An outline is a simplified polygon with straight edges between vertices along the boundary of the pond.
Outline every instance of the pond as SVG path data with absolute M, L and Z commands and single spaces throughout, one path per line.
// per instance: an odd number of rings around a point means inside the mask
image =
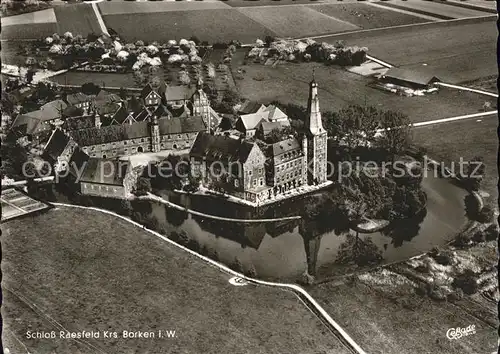
M 229 266 L 237 257 L 246 271 L 253 266 L 259 278 L 294 281 L 306 271 L 319 279 L 344 274 L 354 270 L 358 267 L 339 265 L 336 261 L 340 255 L 339 250 L 349 253 L 368 252 L 381 254 L 383 262 L 400 261 L 432 249 L 436 246 L 443 246 L 454 237 L 466 221 L 464 202 L 467 192 L 446 179 L 430 176 L 423 179 L 423 186 L 428 198 L 427 209 L 411 219 L 393 223 L 386 229 L 372 234 L 358 234 L 362 244 L 370 245 L 369 250 L 356 248 L 355 238 L 342 230 L 337 230 L 336 220 L 331 219 L 296 220 L 281 222 L 247 224 L 236 222 L 225 222 L 192 216 L 156 203 L 152 203 L 152 213 L 158 220 L 161 226 L 168 229 L 185 230 L 191 239 L 196 240 L 200 246 L 212 251 L 217 251 L 218 259 Z M 273 218 L 300 214 L 304 207 L 303 199 L 285 201 L 280 204 L 256 209 L 225 202 L 211 197 L 172 194 L 167 197 L 173 202 L 204 213 L 235 218 Z

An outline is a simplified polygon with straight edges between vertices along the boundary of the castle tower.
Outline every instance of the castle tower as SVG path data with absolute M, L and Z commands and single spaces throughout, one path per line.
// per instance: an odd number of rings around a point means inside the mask
M 324 183 L 327 179 L 327 131 L 323 128 L 318 95 L 318 86 L 315 80 L 313 70 L 313 78 L 310 84 L 307 114 L 305 125 L 306 131 L 304 139 L 307 139 L 307 158 L 308 174 L 307 183 L 310 185 Z
M 193 108 L 193 116 L 201 116 L 207 127 L 207 131 L 209 134 L 212 127 L 211 117 L 210 110 L 210 104 L 207 96 L 203 90 L 203 82 L 200 76 L 196 86 L 197 89 L 192 98 Z
M 160 134 L 158 120 L 157 118 L 154 114 L 150 119 L 150 125 L 151 145 L 151 151 L 154 152 L 159 152 L 160 150 Z

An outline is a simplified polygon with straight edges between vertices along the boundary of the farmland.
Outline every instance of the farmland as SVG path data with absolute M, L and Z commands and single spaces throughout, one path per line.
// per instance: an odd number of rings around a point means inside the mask
M 102 15 L 134 14 L 147 13 L 181 11 L 202 10 L 225 9 L 231 8 L 226 3 L 215 1 L 207 2 L 203 1 L 191 2 L 119 2 L 119 3 L 111 1 L 112 2 L 102 2 L 98 4 L 100 10 Z
M 405 10 L 408 11 L 412 11 L 426 15 L 431 16 L 435 15 L 444 19 L 449 19 L 484 16 L 489 14 L 485 12 L 461 7 L 448 4 L 444 2 L 439 2 L 416 0 L 407 0 L 409 1 L 395 3 L 391 2 L 385 2 L 379 5 Z
M 496 19 L 493 17 L 489 19 L 443 22 L 395 28 L 385 31 L 374 30 L 369 32 L 355 33 L 325 37 L 320 40 L 330 43 L 334 43 L 339 40 L 344 40 L 350 45 L 365 46 L 369 48 L 369 54 L 397 66 L 430 71 L 444 81 L 454 83 L 472 80 L 497 74 L 496 47 L 497 32 L 496 27 Z
M 398 354 L 403 353 L 437 353 L 444 354 L 467 353 L 493 353 L 497 344 L 496 326 L 492 326 L 497 320 L 493 305 L 484 301 L 480 305 L 469 299 L 465 298 L 456 304 L 444 301 L 440 302 L 416 294 L 413 286 L 407 278 L 394 273 L 384 273 L 379 271 L 359 276 L 353 284 L 342 284 L 326 283 L 313 287 L 310 292 L 318 301 L 358 343 L 368 353 Z M 448 328 L 465 327 L 473 323 L 476 327 L 476 334 L 455 341 L 447 339 L 446 334 Z
M 483 117 L 478 121 L 474 119 L 457 122 L 446 123 L 425 127 L 415 128 L 413 133 L 415 143 L 426 148 L 430 157 L 438 161 L 442 161 L 448 165 L 453 161 L 456 163 L 462 158 L 467 161 L 475 156 L 479 156 L 483 157 L 486 167 L 486 172 L 482 187 L 491 195 L 496 199 L 497 193 L 497 186 L 498 176 L 496 166 L 497 161 L 498 139 L 497 132 L 498 120 L 495 114 L 490 116 Z
M 238 9 L 241 13 L 275 32 L 278 36 L 285 37 L 303 37 L 356 30 L 358 27 L 347 22 L 341 21 L 323 14 L 307 7 L 301 6 L 284 6 L 279 7 L 260 7 L 244 8 Z
M 97 34 L 101 34 L 102 32 L 95 14 L 90 4 L 75 4 L 71 6 L 58 6 L 54 8 L 57 20 L 57 33 L 61 34 L 68 31 L 74 34 L 79 34 L 85 36 L 92 33 Z
M 311 5 L 309 8 L 324 14 L 340 20 L 345 21 L 364 29 L 369 29 L 410 24 L 428 22 L 428 20 L 415 16 L 390 10 L 391 9 L 384 9 L 366 4 L 358 3 L 349 3 L 345 4 L 331 4 Z
M 262 38 L 267 35 L 276 36 L 274 32 L 233 9 L 218 9 L 216 10 L 176 11 L 170 11 L 167 16 L 162 12 L 110 15 L 103 15 L 104 21 L 108 27 L 119 33 L 121 38 L 127 41 L 144 40 L 165 42 L 171 39 L 189 38 L 196 35 L 201 41 L 217 42 L 237 39 L 243 42 L 254 42 L 256 38 Z
M 240 68 L 245 70 L 242 80 L 236 80 L 236 84 L 242 96 L 265 103 L 276 100 L 286 103 L 292 103 L 306 105 L 307 99 L 307 88 L 314 66 L 319 86 L 319 93 L 321 97 L 321 106 L 323 110 L 337 110 L 349 104 L 373 105 L 383 109 L 400 111 L 408 115 L 413 122 L 425 121 L 479 112 L 485 100 L 483 96 L 477 94 L 442 88 L 437 94 L 420 97 L 402 97 L 391 93 L 387 93 L 368 86 L 371 79 L 346 71 L 336 66 L 327 66 L 315 63 L 281 64 L 274 67 L 258 64 L 238 65 L 233 61 L 233 70 Z
M 83 340 L 105 352 L 124 353 L 133 350 L 152 353 L 167 352 L 240 353 L 277 352 L 314 353 L 320 351 L 343 353 L 342 348 L 316 317 L 289 292 L 253 286 L 235 287 L 228 283 L 229 276 L 144 231 L 121 220 L 95 211 L 59 208 L 33 218 L 11 221 L 2 225 L 3 237 L 3 285 L 23 297 L 28 304 L 43 308 L 42 318 L 49 316 L 71 331 L 85 330 L 141 330 L 145 331 L 176 330 L 176 339 L 135 340 L 131 339 Z M 32 322 L 32 313 L 5 302 L 2 307 L 5 324 L 20 338 Z M 63 345 L 74 344 L 68 340 L 58 344 L 50 340 L 24 340 L 30 351 L 44 347 L 64 349 Z M 41 323 L 40 331 L 59 330 L 50 322 Z M 92 219 L 92 228 L 87 224 Z

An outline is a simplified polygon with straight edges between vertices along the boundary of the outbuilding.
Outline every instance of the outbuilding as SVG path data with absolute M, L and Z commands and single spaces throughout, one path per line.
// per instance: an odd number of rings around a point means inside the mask
M 413 70 L 393 67 L 388 70 L 388 71 L 381 75 L 380 80 L 385 83 L 389 83 L 394 85 L 406 87 L 413 89 L 419 90 L 426 89 L 430 88 L 433 84 L 441 80 L 434 75 L 429 73 L 425 73 Z

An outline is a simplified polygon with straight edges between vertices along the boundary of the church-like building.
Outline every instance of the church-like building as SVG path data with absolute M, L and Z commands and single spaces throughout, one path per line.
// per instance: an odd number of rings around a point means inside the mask
M 201 177 L 202 183 L 206 188 L 212 188 L 214 182 L 223 183 L 225 192 L 257 204 L 263 202 L 272 200 L 279 196 L 304 186 L 318 186 L 327 182 L 327 133 L 322 124 L 318 93 L 318 86 L 314 78 L 310 83 L 305 130 L 301 136 L 287 138 L 273 144 L 260 144 L 253 139 L 245 140 L 246 136 L 238 139 L 222 135 L 212 135 L 202 132 L 198 134 L 190 151 L 190 158 L 193 173 Z M 216 164 L 218 171 L 225 170 L 225 174 L 213 173 Z

